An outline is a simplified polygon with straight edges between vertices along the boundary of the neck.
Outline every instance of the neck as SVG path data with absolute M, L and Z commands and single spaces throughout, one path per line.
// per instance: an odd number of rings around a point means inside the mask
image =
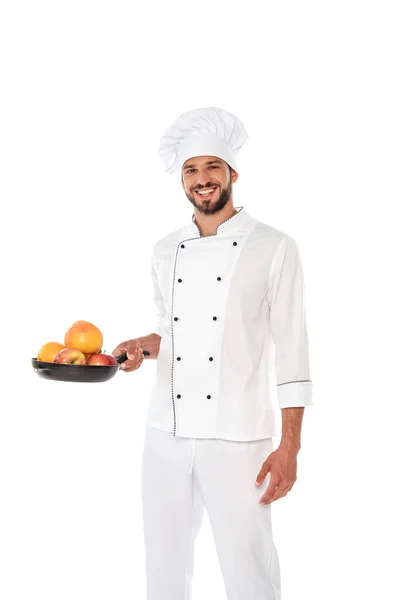
M 219 224 L 228 219 L 232 216 L 238 212 L 234 207 L 231 201 L 220 211 L 214 214 L 206 214 L 202 213 L 195 208 L 195 217 L 194 219 L 200 231 L 201 236 L 207 236 L 215 234 Z

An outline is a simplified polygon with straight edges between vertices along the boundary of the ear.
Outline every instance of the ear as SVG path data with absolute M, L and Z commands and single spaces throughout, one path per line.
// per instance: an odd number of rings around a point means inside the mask
M 232 182 L 234 183 L 236 182 L 239 176 L 239 174 L 233 169 L 231 170 L 231 174 Z

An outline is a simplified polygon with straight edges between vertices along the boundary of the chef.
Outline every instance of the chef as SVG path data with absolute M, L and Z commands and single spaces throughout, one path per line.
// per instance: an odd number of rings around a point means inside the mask
M 157 318 L 152 334 L 122 342 L 113 352 L 114 356 L 126 351 L 128 357 L 121 367 L 126 373 L 138 369 L 145 360 L 157 359 L 155 380 L 150 395 L 142 461 L 142 495 L 147 584 L 147 600 L 187 600 L 191 593 L 195 540 L 207 509 L 228 600 L 279 600 L 281 587 L 278 554 L 272 536 L 271 503 L 287 495 L 295 481 L 304 407 L 313 403 L 310 377 L 303 274 L 298 245 L 291 236 L 253 217 L 244 207 L 233 204 L 233 187 L 239 177 L 236 156 L 248 137 L 241 120 L 224 109 L 209 107 L 184 112 L 165 132 L 158 148 L 166 171 L 177 177 L 194 211 L 188 223 L 156 241 L 152 248 L 151 269 Z M 274 410 L 275 399 L 281 411 L 281 440 L 275 449 L 272 438 L 278 434 Z

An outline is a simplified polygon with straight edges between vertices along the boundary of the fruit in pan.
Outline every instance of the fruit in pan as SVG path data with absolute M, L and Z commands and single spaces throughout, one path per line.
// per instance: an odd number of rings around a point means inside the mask
M 105 354 L 97 353 L 93 354 L 92 354 L 87 363 L 88 365 L 105 366 L 117 365 L 118 364 L 116 359 L 114 356 Z
M 37 360 L 45 362 L 54 362 L 55 358 L 60 351 L 66 347 L 58 342 L 48 342 L 42 346 L 37 354 Z
M 76 321 L 68 330 L 65 335 L 64 341 L 64 345 L 69 348 L 77 349 L 86 354 L 90 354 L 97 353 L 101 350 L 103 342 L 103 335 L 99 328 L 87 321 Z
M 69 348 L 65 348 L 60 351 L 54 359 L 54 363 L 59 364 L 69 364 L 82 365 L 86 364 L 86 359 L 84 353 L 77 349 Z

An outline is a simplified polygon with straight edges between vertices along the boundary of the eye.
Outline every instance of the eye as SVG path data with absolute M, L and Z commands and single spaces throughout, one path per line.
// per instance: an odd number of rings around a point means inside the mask
M 189 169 L 185 172 L 188 174 L 191 173 L 195 171 L 195 169 Z
M 220 167 L 217 165 L 212 165 L 210 166 L 212 169 L 216 169 Z

